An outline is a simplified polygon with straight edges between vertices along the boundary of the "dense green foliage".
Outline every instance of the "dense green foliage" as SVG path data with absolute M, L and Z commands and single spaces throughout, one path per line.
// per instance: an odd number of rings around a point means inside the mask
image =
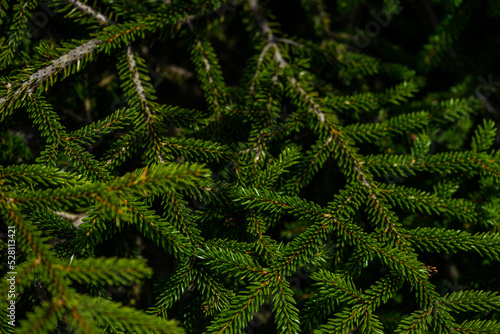
M 134 1 L 126 0 L 0 1 L 0 213 L 1 238 L 0 333 L 354 333 L 500 333 L 500 307 L 500 153 L 497 137 L 500 60 L 491 50 L 500 48 L 500 6 L 497 0 L 368 0 L 220 1 L 210 0 Z M 15 305 L 15 322 L 9 316 L 9 305 Z

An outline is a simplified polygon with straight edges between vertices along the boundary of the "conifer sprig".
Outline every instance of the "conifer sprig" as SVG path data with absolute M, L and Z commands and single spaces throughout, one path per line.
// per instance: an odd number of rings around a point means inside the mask
M 120 1 L 92 2 L 77 0 L 45 2 L 0 0 L 0 83 L 0 225 L 8 231 L 0 242 L 2 275 L 14 277 L 15 294 L 11 294 L 12 284 L 3 278 L 0 283 L 0 332 L 13 333 L 7 306 L 16 303 L 16 333 L 244 333 L 500 333 L 498 280 L 493 274 L 500 259 L 499 157 L 495 108 L 498 97 L 497 82 L 474 79 L 477 69 L 495 71 L 487 60 L 477 65 L 466 43 L 485 17 L 496 21 L 500 8 L 495 1 L 431 1 L 413 17 L 404 1 L 337 1 L 333 6 L 322 0 L 300 1 L 276 13 L 279 4 L 264 0 Z M 54 14 L 35 34 L 33 23 L 50 8 Z M 286 20 L 296 6 L 305 12 L 304 19 Z M 180 82 L 174 69 L 189 73 Z

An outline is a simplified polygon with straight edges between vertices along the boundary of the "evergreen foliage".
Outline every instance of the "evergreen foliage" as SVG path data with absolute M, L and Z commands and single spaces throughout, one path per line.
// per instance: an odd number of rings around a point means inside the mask
M 498 136 L 498 61 L 484 50 L 478 36 L 498 47 L 500 5 L 494 0 L 435 0 L 241 1 L 198 0 L 146 1 L 29 0 L 0 2 L 0 197 L 1 229 L 0 333 L 340 333 L 500 333 L 499 263 L 500 257 L 500 155 Z M 15 301 L 15 322 L 8 316 Z

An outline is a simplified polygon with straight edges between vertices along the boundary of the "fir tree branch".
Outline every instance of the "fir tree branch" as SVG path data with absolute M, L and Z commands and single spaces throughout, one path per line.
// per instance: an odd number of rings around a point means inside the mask
M 74 7 L 83 12 L 87 14 L 88 14 L 94 18 L 102 25 L 108 26 L 109 25 L 116 24 L 106 16 L 93 8 L 82 2 L 78 0 L 65 0 L 70 3 L 74 6 Z

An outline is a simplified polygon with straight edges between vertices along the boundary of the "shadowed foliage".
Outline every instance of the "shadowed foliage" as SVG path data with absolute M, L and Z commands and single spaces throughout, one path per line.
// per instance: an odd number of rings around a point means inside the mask
M 212 0 L 132 1 L 124 0 L 0 1 L 0 251 L 0 333 L 499 333 L 500 281 L 496 272 L 500 258 L 500 156 L 497 126 L 499 101 L 498 56 L 489 50 L 498 49 L 500 5 L 494 0 L 370 0 L 216 1 Z

